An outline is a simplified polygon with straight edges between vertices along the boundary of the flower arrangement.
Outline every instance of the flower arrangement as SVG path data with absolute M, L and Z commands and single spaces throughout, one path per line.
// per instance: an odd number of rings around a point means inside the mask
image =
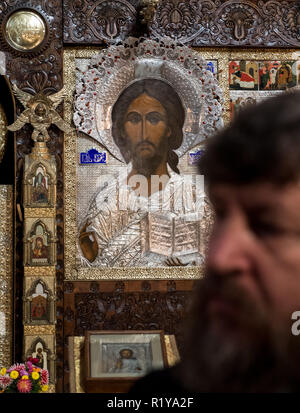
M 0 393 L 33 393 L 48 392 L 48 385 L 49 375 L 47 369 L 42 369 L 36 366 L 38 359 L 30 357 L 23 365 L 18 363 L 13 365 L 7 369 L 5 367 L 0 370 Z

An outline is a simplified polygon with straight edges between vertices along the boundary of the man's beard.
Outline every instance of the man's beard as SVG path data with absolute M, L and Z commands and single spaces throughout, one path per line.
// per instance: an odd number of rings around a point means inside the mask
M 292 335 L 290 330 L 284 332 L 279 328 L 273 328 L 269 315 L 264 310 L 259 310 L 255 303 L 243 289 L 238 287 L 231 281 L 210 276 L 199 282 L 186 338 L 182 361 L 174 372 L 186 390 L 194 392 L 269 392 L 292 391 L 300 385 L 299 369 L 300 355 L 299 338 Z M 230 304 L 223 310 L 212 311 L 213 299 Z
M 167 138 L 163 138 L 160 143 L 158 147 L 148 141 L 144 141 L 136 145 L 131 151 L 132 162 L 133 168 L 137 173 L 146 177 L 149 177 L 154 174 L 158 167 L 161 163 L 164 158 L 168 148 L 168 142 Z M 155 149 L 155 150 L 151 156 L 139 156 L 139 152 L 138 149 L 140 145 L 144 145 L 146 142 L 150 146 Z

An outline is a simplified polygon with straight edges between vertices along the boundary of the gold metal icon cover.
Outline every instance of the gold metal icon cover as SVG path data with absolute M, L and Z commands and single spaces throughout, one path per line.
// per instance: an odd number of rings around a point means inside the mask
M 12 47 L 17 50 L 26 52 L 34 49 L 40 45 L 43 41 L 45 37 L 46 33 L 46 27 L 45 23 L 43 19 L 37 12 L 25 10 L 21 10 L 23 11 L 18 11 L 12 14 L 9 18 L 6 25 L 6 39 L 10 45 Z

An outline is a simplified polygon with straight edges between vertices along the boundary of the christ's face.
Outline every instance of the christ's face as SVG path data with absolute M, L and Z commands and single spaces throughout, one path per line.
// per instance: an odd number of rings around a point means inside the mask
M 146 161 L 154 158 L 158 155 L 163 155 L 160 153 L 163 146 L 166 153 L 168 147 L 167 142 L 171 132 L 167 122 L 167 115 L 165 109 L 157 99 L 151 97 L 146 94 L 142 94 L 134 100 L 131 103 L 125 115 L 124 126 L 124 131 L 127 139 L 130 146 L 132 155 Z
M 133 353 L 132 352 L 131 350 L 125 350 L 127 349 L 121 351 L 121 357 L 126 359 L 130 359 L 131 358 Z

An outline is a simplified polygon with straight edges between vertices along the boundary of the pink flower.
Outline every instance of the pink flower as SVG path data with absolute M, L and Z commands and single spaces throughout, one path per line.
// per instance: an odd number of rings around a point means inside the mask
M 26 365 L 27 365 L 28 372 L 31 373 L 32 373 L 33 369 L 33 365 L 32 362 L 28 361 L 27 361 Z
M 3 376 L 0 376 L 0 386 L 2 389 L 6 389 L 13 381 L 13 379 L 12 379 L 7 375 Z
M 18 371 L 20 375 L 20 372 L 26 370 L 25 365 L 23 364 L 16 363 L 18 364 L 15 364 L 8 369 L 7 372 L 9 373 L 14 370 Z
M 31 381 L 27 379 L 23 379 L 18 381 L 17 387 L 20 393 L 30 393 L 32 386 Z
M 40 373 L 41 377 L 41 383 L 42 385 L 46 385 L 48 384 L 48 380 L 49 376 L 48 371 L 44 369 L 42 369 Z

